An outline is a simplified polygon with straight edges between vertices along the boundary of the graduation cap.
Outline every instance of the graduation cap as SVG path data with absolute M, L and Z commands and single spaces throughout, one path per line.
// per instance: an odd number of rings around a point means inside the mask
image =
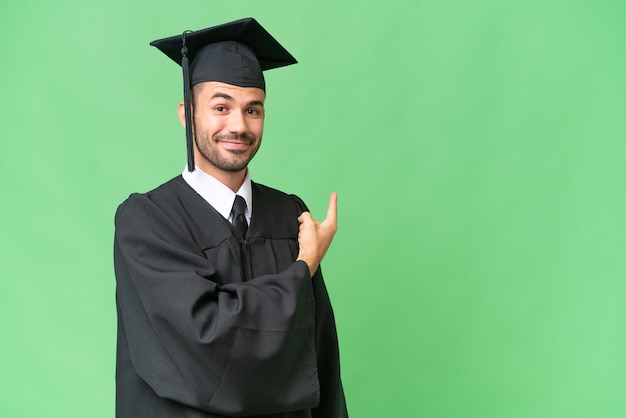
M 283 47 L 253 18 L 246 18 L 197 31 L 186 31 L 180 35 L 156 40 L 150 43 L 182 67 L 183 73 L 188 167 L 189 171 L 194 171 L 195 167 L 193 149 L 193 142 L 191 102 L 191 86 L 202 82 L 215 81 L 243 87 L 256 87 L 265 90 L 263 71 L 297 63 L 296 59 Z

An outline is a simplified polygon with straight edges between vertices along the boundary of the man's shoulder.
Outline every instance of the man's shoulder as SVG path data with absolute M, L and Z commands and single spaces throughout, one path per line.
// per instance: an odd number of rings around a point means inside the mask
M 174 206 L 180 205 L 185 198 L 186 191 L 184 187 L 185 184 L 180 175 L 171 179 L 147 192 L 130 194 L 118 207 L 116 213 L 116 224 L 120 219 L 129 218 L 135 219 L 149 213 L 153 214 L 167 212 Z
M 253 181 L 251 181 L 253 191 L 261 192 L 270 194 L 274 194 L 282 196 L 289 196 L 289 194 L 275 188 Z
M 281 239 L 296 239 L 299 226 L 298 218 L 302 213 L 307 210 L 306 206 L 300 198 L 293 194 L 288 194 L 277 189 L 259 184 L 253 183 L 252 188 L 253 204 L 251 228 L 254 236 L 259 237 Z
M 252 181 L 252 190 L 255 203 L 259 201 L 270 202 L 274 205 L 285 205 L 292 206 L 294 205 L 302 211 L 307 210 L 304 203 L 297 195 L 284 192 L 275 188 L 258 183 Z
M 135 193 L 130 196 L 145 196 L 150 199 L 155 199 L 164 198 L 171 195 L 180 193 L 181 187 L 182 185 L 186 184 L 183 179 L 181 174 L 170 179 L 156 187 L 144 193 Z
M 180 194 L 183 186 L 186 184 L 183 179 L 181 174 L 170 179 L 146 192 L 132 192 L 122 204 L 126 203 L 126 202 L 144 198 L 152 200 L 156 200 L 165 198 L 174 194 Z

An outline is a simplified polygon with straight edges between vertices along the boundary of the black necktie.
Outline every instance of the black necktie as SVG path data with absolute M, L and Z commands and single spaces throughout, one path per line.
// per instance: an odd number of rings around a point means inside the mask
M 236 195 L 233 206 L 232 210 L 233 220 L 233 225 L 240 237 L 245 238 L 247 232 L 248 226 L 247 221 L 245 215 L 246 203 L 244 198 L 240 195 Z

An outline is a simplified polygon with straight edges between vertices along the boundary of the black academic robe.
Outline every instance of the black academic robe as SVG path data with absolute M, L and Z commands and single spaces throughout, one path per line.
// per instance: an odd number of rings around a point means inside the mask
M 118 209 L 115 220 L 116 225 L 114 255 L 117 284 L 118 335 L 116 379 L 116 418 L 173 417 L 211 418 L 259 416 L 293 418 L 316 417 L 331 418 L 348 417 L 340 377 L 338 347 L 333 313 L 320 270 L 310 279 L 307 264 L 296 260 L 298 252 L 298 215 L 307 208 L 299 198 L 258 184 L 252 183 L 253 215 L 245 240 L 236 236 L 230 224 L 179 176 L 146 194 L 132 194 Z

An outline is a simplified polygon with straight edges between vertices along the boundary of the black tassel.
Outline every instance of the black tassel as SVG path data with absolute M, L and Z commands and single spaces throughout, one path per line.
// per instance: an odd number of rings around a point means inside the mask
M 192 173 L 195 169 L 193 138 L 193 120 L 191 108 L 191 86 L 189 70 L 188 50 L 186 46 L 186 35 L 192 31 L 185 31 L 182 35 L 182 47 L 181 51 L 182 59 L 183 79 L 184 85 L 184 110 L 185 116 L 186 138 L 187 151 L 188 169 Z

